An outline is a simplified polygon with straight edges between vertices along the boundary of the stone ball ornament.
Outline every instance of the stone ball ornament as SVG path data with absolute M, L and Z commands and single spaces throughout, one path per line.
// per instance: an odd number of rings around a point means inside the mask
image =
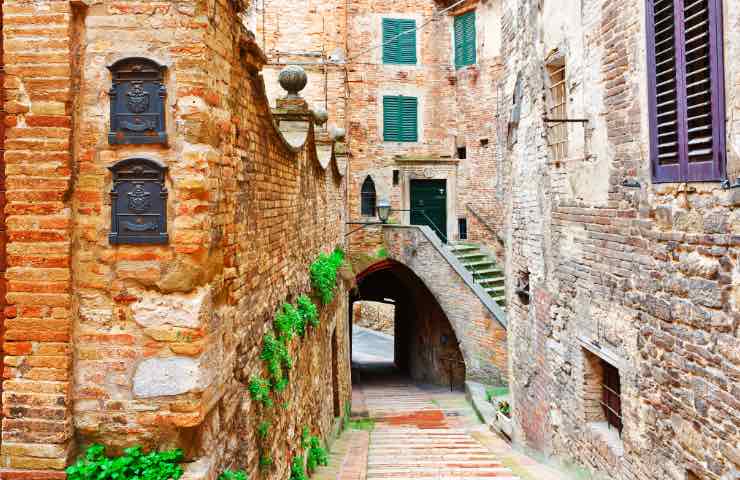
M 288 92 L 288 98 L 300 98 L 299 92 L 303 90 L 306 87 L 308 79 L 305 70 L 299 66 L 293 65 L 284 68 L 279 75 L 278 80 L 282 88 Z
M 346 132 L 344 128 L 338 127 L 333 127 L 331 130 L 331 136 L 332 140 L 338 142 L 342 142 L 344 141 L 346 136 Z
M 315 108 L 313 112 L 314 123 L 319 126 L 323 125 L 327 122 L 329 117 L 328 113 L 325 109 L 321 108 Z

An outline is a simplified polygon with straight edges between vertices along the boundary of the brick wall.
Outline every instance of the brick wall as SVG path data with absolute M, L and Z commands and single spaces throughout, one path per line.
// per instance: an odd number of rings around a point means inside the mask
M 738 192 L 721 189 L 718 183 L 653 185 L 649 166 L 644 15 L 644 1 L 616 3 L 599 0 L 564 2 L 506 1 L 502 26 L 506 75 L 506 95 L 512 98 L 517 75 L 524 79 L 522 117 L 507 147 L 507 271 L 510 286 L 522 270 L 530 273 L 533 292 L 543 292 L 553 300 L 524 304 L 509 288 L 509 346 L 517 438 L 617 479 L 647 478 L 684 479 L 688 469 L 703 479 L 735 479 L 739 466 L 737 421 L 736 376 L 738 365 L 737 306 Z M 546 145 L 544 65 L 556 49 L 566 60 L 567 116 L 588 119 L 588 124 L 568 126 L 569 150 L 564 161 L 552 162 Z M 593 407 L 593 391 L 589 392 L 589 354 L 619 367 L 624 428 L 621 439 L 589 421 Z M 732 56 L 739 46 L 736 24 L 740 14 L 739 2 L 727 0 L 725 6 L 726 89 L 729 99 L 737 98 L 737 62 Z M 728 164 L 737 169 L 736 124 L 728 122 Z M 533 405 L 548 405 L 546 416 L 532 418 Z M 637 178 L 638 189 L 621 186 L 624 178 Z M 728 99 L 728 119 L 734 118 L 735 102 Z
M 78 7 L 62 1 L 5 2 L 6 86 L 10 127 L 6 138 L 8 170 L 9 286 L 5 341 L 4 409 L 2 458 L 3 478 L 27 477 L 26 468 L 59 470 L 89 442 L 103 442 L 114 452 L 133 444 L 162 448 L 183 447 L 193 473 L 210 479 L 225 467 L 256 469 L 255 427 L 264 416 L 275 417 L 267 450 L 276 461 L 269 478 L 284 478 L 304 425 L 325 438 L 335 417 L 334 382 L 340 407 L 350 398 L 346 292 L 341 286 L 337 301 L 322 310 L 322 327 L 294 346 L 297 363 L 288 388 L 275 403 L 290 402 L 292 415 L 262 414 L 245 391 L 249 377 L 264 368 L 258 357 L 262 338 L 280 304 L 309 291 L 308 266 L 318 253 L 342 244 L 344 183 L 336 165 L 320 166 L 311 131 L 305 149 L 291 149 L 275 129 L 259 72 L 265 59 L 241 24 L 233 1 L 191 3 L 106 1 Z M 109 246 L 111 175 L 106 167 L 131 156 L 150 156 L 168 165 L 168 246 Z M 126 56 L 146 56 L 168 66 L 165 74 L 168 145 L 107 145 L 110 74 L 105 66 Z M 332 335 L 337 335 L 337 359 L 332 358 Z M 162 380 L 168 376 L 182 379 L 174 384 Z
M 77 83 L 71 67 L 79 44 L 78 17 L 69 2 L 40 2 L 32 3 L 9 0 L 3 6 L 6 119 L 5 143 L 7 250 L 7 288 L 4 330 L 4 344 L 2 446 L 0 453 L 0 469 L 58 469 L 64 467 L 70 451 L 73 432 L 71 409 L 71 333 L 76 313 L 75 303 L 71 294 L 71 258 L 72 240 L 71 191 L 75 174 L 71 154 L 73 111 L 72 87 Z M 14 478 L 9 472 L 3 478 Z
M 501 161 L 497 149 L 499 124 L 496 114 L 500 101 L 497 88 L 501 71 L 500 40 L 497 27 L 502 2 L 468 2 L 436 19 L 417 32 L 417 65 L 383 65 L 382 57 L 382 31 L 383 17 L 413 19 L 419 27 L 444 7 L 431 0 L 418 0 L 402 3 L 355 0 L 299 4 L 279 2 L 253 8 L 251 21 L 255 26 L 259 43 L 264 45 L 271 64 L 265 71 L 266 78 L 274 78 L 285 63 L 324 61 L 328 64 L 307 66 L 311 80 L 305 95 L 311 105 L 325 105 L 327 92 L 331 92 L 328 109 L 336 125 L 347 130 L 350 153 L 348 184 L 348 214 L 351 219 L 365 221 L 360 212 L 360 192 L 362 184 L 368 176 L 372 177 L 379 198 L 386 198 L 399 210 L 410 208 L 410 181 L 416 179 L 443 179 L 447 181 L 448 202 L 446 235 L 457 239 L 457 217 L 469 218 L 469 239 L 497 246 L 498 242 L 481 223 L 473 218 L 466 205 L 474 205 L 489 226 L 498 230 L 502 226 L 503 205 L 493 193 L 500 180 L 498 165 Z M 400 94 L 419 97 L 419 141 L 414 143 L 383 142 L 382 107 L 383 95 Z M 452 45 L 454 16 L 477 6 L 478 64 L 455 71 Z M 351 236 L 353 255 L 374 254 L 383 245 L 379 229 L 368 228 Z M 457 159 L 457 146 L 467 146 L 467 159 Z M 400 212 L 394 216 L 396 221 L 409 222 L 409 214 Z M 274 101 L 280 92 L 268 87 L 268 96 Z M 399 183 L 393 184 L 393 170 L 399 170 Z M 331 62 L 340 58 L 349 59 L 348 64 Z

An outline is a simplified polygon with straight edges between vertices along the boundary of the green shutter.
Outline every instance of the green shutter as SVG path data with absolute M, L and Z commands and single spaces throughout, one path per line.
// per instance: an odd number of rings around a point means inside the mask
M 418 102 L 417 98 L 411 97 L 400 97 L 401 103 L 401 137 L 400 141 L 405 142 L 418 142 Z
M 476 63 L 476 38 L 475 15 L 475 11 L 472 11 L 455 17 L 454 24 L 455 60 L 455 68 L 459 68 Z
M 383 56 L 383 64 L 417 64 L 416 49 L 416 24 L 415 20 L 392 19 L 384 18 L 382 22 Z
M 401 134 L 399 122 L 400 116 L 400 97 L 383 97 L 383 133 L 384 141 L 398 141 Z
M 383 99 L 383 137 L 384 141 L 395 142 L 418 142 L 418 99 L 414 97 L 392 96 L 385 96 Z

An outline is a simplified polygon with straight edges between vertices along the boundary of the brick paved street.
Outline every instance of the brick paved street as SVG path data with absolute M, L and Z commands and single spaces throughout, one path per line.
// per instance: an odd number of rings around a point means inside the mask
M 354 429 L 353 425 L 332 445 L 330 465 L 317 471 L 318 480 L 379 480 L 383 479 L 406 480 L 426 479 L 440 480 L 485 479 L 506 480 L 583 480 L 593 478 L 582 471 L 564 471 L 540 459 L 536 459 L 516 448 L 482 424 L 462 392 L 424 385 L 415 385 L 409 380 L 389 372 L 392 367 L 365 364 L 359 373 L 363 382 L 353 387 L 352 416 L 366 427 L 373 424 L 370 432 Z

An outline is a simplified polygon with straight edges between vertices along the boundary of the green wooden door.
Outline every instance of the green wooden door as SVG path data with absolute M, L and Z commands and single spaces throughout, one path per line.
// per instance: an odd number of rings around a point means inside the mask
M 447 221 L 446 208 L 446 180 L 411 180 L 410 185 L 411 209 L 411 223 L 415 225 L 428 225 L 440 238 L 443 242 L 447 243 L 446 232 Z

